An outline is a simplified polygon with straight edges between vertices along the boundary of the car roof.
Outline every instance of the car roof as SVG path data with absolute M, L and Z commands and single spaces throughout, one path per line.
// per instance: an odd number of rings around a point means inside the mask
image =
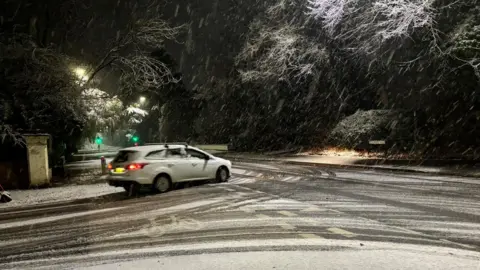
M 157 150 L 161 150 L 166 149 L 165 146 L 166 145 L 160 144 L 156 145 L 149 145 L 130 147 L 121 149 L 118 151 L 129 151 L 144 152 L 148 152 Z M 168 148 L 185 148 L 185 145 L 178 145 L 170 144 L 169 143 Z M 197 148 L 190 146 L 187 147 L 193 149 L 198 150 Z

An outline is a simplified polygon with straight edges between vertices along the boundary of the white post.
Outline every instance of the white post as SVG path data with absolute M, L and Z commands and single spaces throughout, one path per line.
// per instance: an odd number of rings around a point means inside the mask
M 27 150 L 29 169 L 30 186 L 41 186 L 50 184 L 50 178 L 48 158 L 48 135 L 30 135 L 26 134 L 28 135 L 24 135 L 27 145 Z

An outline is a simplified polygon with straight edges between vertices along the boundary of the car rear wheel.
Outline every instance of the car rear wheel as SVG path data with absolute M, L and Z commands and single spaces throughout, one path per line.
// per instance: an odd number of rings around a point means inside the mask
M 154 184 L 153 186 L 155 190 L 161 193 L 163 193 L 169 191 L 171 187 L 171 182 L 169 178 L 165 175 L 160 175 L 155 179 Z
M 217 171 L 216 176 L 216 181 L 217 183 L 226 182 L 228 181 L 228 169 L 224 167 L 220 167 Z

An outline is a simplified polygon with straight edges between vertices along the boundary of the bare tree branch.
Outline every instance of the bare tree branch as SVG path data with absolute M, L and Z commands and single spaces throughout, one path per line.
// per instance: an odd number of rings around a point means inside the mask
M 152 87 L 159 87 L 165 83 L 178 82 L 172 76 L 171 72 L 164 64 L 159 61 L 147 56 L 149 52 L 148 50 L 164 46 L 164 40 L 171 40 L 176 41 L 176 37 L 184 30 L 185 26 L 170 27 L 168 23 L 157 18 L 152 19 L 138 20 L 129 27 L 127 32 L 119 37 L 117 32 L 117 40 L 113 42 L 113 46 L 98 63 L 89 74 L 87 83 L 91 82 L 98 73 L 105 68 L 111 66 L 118 67 L 123 73 L 128 72 L 132 72 L 133 77 L 129 75 L 135 85 L 140 85 Z M 127 52 L 133 50 L 133 54 Z
M 310 76 L 314 73 L 315 66 L 323 63 L 326 59 L 324 50 L 305 36 L 298 33 L 301 27 L 293 25 L 286 25 L 276 28 L 268 28 L 252 29 L 253 36 L 245 45 L 236 58 L 237 65 L 241 65 L 241 61 L 248 61 L 254 64 L 250 69 L 240 69 L 242 81 L 272 80 L 277 81 L 288 81 L 292 79 L 298 80 Z
M 173 76 L 171 70 L 162 62 L 152 57 L 141 55 L 134 55 L 126 57 L 119 57 L 117 65 L 123 72 L 120 80 L 127 90 L 128 89 L 144 90 L 155 89 L 169 83 L 177 83 L 180 79 Z

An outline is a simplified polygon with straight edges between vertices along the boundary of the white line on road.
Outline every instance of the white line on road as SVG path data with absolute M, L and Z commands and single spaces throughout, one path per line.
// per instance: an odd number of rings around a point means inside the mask
M 14 227 L 30 225 L 51 222 L 74 217 L 78 217 L 105 212 L 107 212 L 117 210 L 124 208 L 125 207 L 120 207 L 116 208 L 113 208 L 97 210 L 87 211 L 78 213 L 66 214 L 57 216 L 38 218 L 27 220 L 13 222 L 5 223 L 0 224 L 0 229 L 4 229 Z
M 280 223 L 280 227 L 286 230 L 294 230 L 295 228 L 296 227 L 289 224 L 285 223 L 281 224 Z
M 315 234 L 309 233 L 303 233 L 298 235 L 303 238 L 324 238 L 320 236 Z
M 278 211 L 278 213 L 283 215 L 285 216 L 292 217 L 297 216 L 297 214 L 287 211 Z
M 326 211 L 328 210 L 317 208 L 319 207 L 310 206 L 312 207 L 309 207 L 305 209 L 301 210 L 301 212 L 313 212 L 322 211 Z
M 339 234 L 345 237 L 349 237 L 348 238 L 356 236 L 355 235 L 355 234 L 351 232 L 338 228 L 328 228 L 327 230 L 335 234 Z
M 270 217 L 266 215 L 262 214 L 258 214 L 256 215 L 258 218 L 265 219 L 269 219 Z
M 476 248 L 475 246 L 464 244 L 459 243 L 450 241 L 450 240 L 445 239 L 441 239 L 439 240 L 445 243 L 457 245 L 462 247 L 472 249 Z

